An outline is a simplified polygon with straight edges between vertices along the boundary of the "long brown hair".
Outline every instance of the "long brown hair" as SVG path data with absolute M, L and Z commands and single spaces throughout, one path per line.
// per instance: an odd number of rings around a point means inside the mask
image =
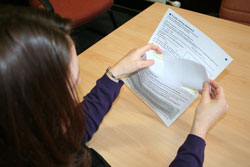
M 71 57 L 69 52 L 70 46 L 66 36 L 70 31 L 70 21 L 62 18 L 57 15 L 36 9 L 5 6 L 0 8 L 0 149 L 0 166 L 73 166 L 78 151 L 85 153 L 82 159 L 77 165 L 84 166 L 88 165 L 88 154 L 80 147 L 84 131 L 84 118 L 80 107 L 74 92 L 74 88 L 71 86 L 69 65 Z

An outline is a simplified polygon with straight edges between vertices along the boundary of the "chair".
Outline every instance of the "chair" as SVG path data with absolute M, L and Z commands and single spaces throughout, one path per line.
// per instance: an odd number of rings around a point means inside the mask
M 220 11 L 220 17 L 225 19 L 241 23 L 246 25 L 250 25 L 250 0 L 222 0 Z
M 114 27 L 114 28 L 118 28 L 114 18 L 112 11 L 110 9 L 114 2 L 114 0 L 29 0 L 31 6 L 42 8 L 48 11 L 57 13 L 58 14 L 62 17 L 66 18 L 70 18 L 72 22 L 71 24 L 74 28 L 84 24 L 96 18 L 105 12 L 108 11 L 109 14 Z

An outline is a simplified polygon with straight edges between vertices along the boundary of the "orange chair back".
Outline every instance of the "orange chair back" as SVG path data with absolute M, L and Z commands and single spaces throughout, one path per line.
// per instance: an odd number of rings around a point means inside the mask
M 115 0 L 49 0 L 54 9 L 54 12 L 65 18 L 70 18 L 72 22 L 72 27 L 76 27 L 86 23 L 94 19 L 102 14 L 106 11 L 113 5 L 114 1 Z M 39 0 L 28 0 L 30 1 L 30 5 L 36 7 L 40 8 L 44 8 L 42 4 L 41 4 Z
M 248 25 L 250 25 L 250 0 L 222 0 L 222 2 L 220 10 L 220 17 L 225 19 L 237 22 Z

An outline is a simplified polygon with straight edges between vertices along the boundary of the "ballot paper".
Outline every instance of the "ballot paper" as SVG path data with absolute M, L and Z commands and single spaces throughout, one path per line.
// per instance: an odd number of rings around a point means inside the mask
M 133 73 L 125 77 L 124 81 L 145 103 L 149 105 L 152 109 L 163 121 L 168 127 L 174 122 L 199 95 L 197 90 L 202 88 L 202 83 L 209 80 L 207 78 L 214 79 L 234 60 L 229 55 L 207 36 L 179 15 L 169 8 L 151 38 L 149 42 L 158 45 L 164 53 L 160 54 L 152 50 L 147 52 L 143 58 L 146 59 L 153 59 L 155 63 L 151 66 Z

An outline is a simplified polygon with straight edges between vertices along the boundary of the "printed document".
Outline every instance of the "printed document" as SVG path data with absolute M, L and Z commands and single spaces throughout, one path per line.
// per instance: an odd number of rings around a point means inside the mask
M 143 58 L 146 59 L 153 59 L 155 63 L 151 66 L 131 74 L 124 78 L 124 82 L 147 104 L 150 106 L 168 127 L 174 122 L 199 95 L 197 91 L 198 89 L 202 89 L 202 83 L 209 80 L 207 78 L 214 79 L 230 64 L 233 59 L 222 49 L 208 37 L 179 15 L 169 8 L 167 12 L 164 16 L 149 42 L 157 45 L 162 49 L 163 53 L 159 54 L 152 50 L 148 51 Z

